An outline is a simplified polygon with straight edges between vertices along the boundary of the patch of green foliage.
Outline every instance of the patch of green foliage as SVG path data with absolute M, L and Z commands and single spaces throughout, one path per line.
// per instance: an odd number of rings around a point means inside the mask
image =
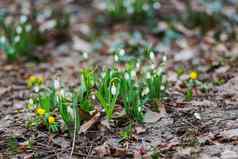
M 132 78 L 130 73 L 126 72 L 125 71 L 123 79 L 121 80 L 120 87 L 120 96 L 122 100 L 123 105 L 125 109 L 125 110 L 129 116 L 137 121 L 142 122 L 143 120 L 143 105 L 144 105 L 143 101 L 140 96 L 140 91 L 138 87 L 136 86 L 135 82 Z
M 7 24 L 6 17 L 4 16 L 0 18 L 1 36 L 0 43 L 0 47 L 6 55 L 9 60 L 15 60 L 20 57 L 33 57 L 32 50 L 34 49 L 38 46 L 43 44 L 47 41 L 46 40 L 44 36 L 36 26 L 32 22 L 27 16 L 23 15 L 20 18 L 20 22 L 16 23 L 16 24 L 12 22 Z
M 109 120 L 110 119 L 112 118 L 112 116 L 116 102 L 120 92 L 120 84 L 121 74 L 115 69 L 111 69 L 113 70 L 107 70 L 101 75 L 103 76 L 99 82 L 99 88 L 96 94 L 98 100 L 104 109 Z
M 106 7 L 107 5 L 107 13 L 110 18 L 115 22 L 116 21 L 128 20 L 132 22 L 133 23 L 140 23 L 140 24 L 145 22 L 149 25 L 151 26 L 154 25 L 155 21 L 155 13 L 157 8 L 158 10 L 159 6 L 159 1 L 157 0 L 107 0 Z
M 81 82 L 79 86 L 73 90 L 69 90 L 61 86 L 59 81 L 55 80 L 50 88 L 40 87 L 39 91 L 33 99 L 30 109 L 35 110 L 35 118 L 31 121 L 30 126 L 45 126 L 52 132 L 58 132 L 62 127 L 66 128 L 70 132 L 72 132 L 72 128 L 79 130 L 81 121 L 86 119 L 81 116 L 82 111 L 90 115 L 97 108 L 93 105 L 98 102 L 105 112 L 108 121 L 112 119 L 115 107 L 117 104 L 122 106 L 130 119 L 132 119 L 138 122 L 143 122 L 144 112 L 144 104 L 158 102 L 163 101 L 166 94 L 166 82 L 164 73 L 160 71 L 152 71 L 150 78 L 143 75 L 140 77 L 136 77 L 134 64 L 128 64 L 125 70 L 119 70 L 115 68 L 104 70 L 100 75 L 91 69 L 83 69 L 80 74 Z M 144 87 L 148 88 L 148 92 L 143 94 Z
M 14 61 L 20 58 L 24 58 L 38 60 L 38 55 L 34 54 L 34 50 L 38 47 L 43 45 L 47 43 L 48 37 L 48 32 L 53 31 L 60 34 L 66 31 L 70 24 L 69 14 L 63 12 L 59 14 L 58 11 L 51 11 L 53 12 L 50 18 L 50 21 L 39 22 L 37 17 L 41 16 L 39 11 L 34 10 L 31 16 L 27 16 L 23 14 L 20 16 L 18 20 L 14 21 L 12 19 L 13 17 L 4 12 L 0 14 L 0 49 L 2 49 L 6 56 L 9 61 Z

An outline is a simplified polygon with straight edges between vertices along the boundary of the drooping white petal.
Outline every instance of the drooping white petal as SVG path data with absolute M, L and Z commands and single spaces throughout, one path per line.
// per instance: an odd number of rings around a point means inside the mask
M 111 88 L 111 94 L 115 96 L 117 92 L 117 89 L 115 85 L 113 84 Z

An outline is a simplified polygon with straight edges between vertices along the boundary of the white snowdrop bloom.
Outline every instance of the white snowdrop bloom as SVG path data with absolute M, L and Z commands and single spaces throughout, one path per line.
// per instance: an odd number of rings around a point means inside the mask
M 149 9 L 149 5 L 148 4 L 144 4 L 143 6 L 143 10 L 146 11 L 150 10 Z
M 20 36 L 16 36 L 14 39 L 14 42 L 17 43 L 20 41 Z
M 47 23 L 48 28 L 54 28 L 56 25 L 56 21 L 55 20 L 51 20 L 48 22 Z
M 33 89 L 34 92 L 37 93 L 39 92 L 40 88 L 37 86 L 36 85 Z
M 154 64 L 152 64 L 150 65 L 151 69 L 155 69 L 156 67 L 156 65 Z
M 66 98 L 68 99 L 72 99 L 72 95 L 73 96 L 71 92 L 66 92 L 64 93 Z
M 139 69 L 140 67 L 140 62 L 137 62 L 136 64 L 136 68 Z
M 163 84 L 161 87 L 161 90 L 165 90 L 165 86 Z
M 30 24 L 26 25 L 26 26 L 25 30 L 26 28 L 26 32 L 30 32 L 32 30 L 32 26 Z
M 146 79 L 147 79 L 151 78 L 151 74 L 152 73 L 148 72 L 146 74 Z
M 41 23 L 45 21 L 45 17 L 41 14 L 39 14 L 36 19 L 37 21 L 37 22 Z
M 115 85 L 113 84 L 111 88 L 111 94 L 115 96 L 117 92 L 117 89 Z
M 149 88 L 147 87 L 145 88 L 144 88 L 141 95 L 144 96 L 148 94 L 149 92 Z
M 167 60 L 167 56 L 163 56 L 162 60 L 164 61 L 162 62 L 166 62 Z
M 23 24 L 27 22 L 28 18 L 26 15 L 22 15 L 20 18 L 20 23 Z
M 154 60 L 155 58 L 154 52 L 151 51 L 149 54 L 151 60 Z
M 101 77 L 104 78 L 106 74 L 104 71 L 102 74 L 101 72 Z
M 136 72 L 137 71 L 133 70 L 131 72 L 131 77 L 135 78 L 136 76 Z
M 119 59 L 118 55 L 116 55 L 115 54 L 114 59 L 116 62 L 120 60 Z
M 53 85 L 55 89 L 59 89 L 60 88 L 60 84 L 59 80 L 54 80 L 53 83 Z
M 96 97 L 93 93 L 92 98 L 94 101 L 96 98 Z
M 63 89 L 62 88 L 59 92 L 60 97 L 61 96 L 65 96 L 65 90 Z
M 163 73 L 163 71 L 164 71 L 162 67 L 159 67 L 157 73 L 158 75 L 159 73 L 159 75 Z
M 17 26 L 16 29 L 17 34 L 21 34 L 23 29 L 22 28 L 21 26 Z
M 123 49 L 122 48 L 119 52 L 120 57 L 121 56 L 124 56 L 125 54 L 125 50 Z
M 127 9 L 128 14 L 133 14 L 134 10 L 134 8 L 130 6 L 128 6 Z
M 195 112 L 194 115 L 196 119 L 201 120 L 201 115 L 199 113 Z
M 34 104 L 34 102 L 32 98 L 30 98 L 28 102 L 28 104 L 32 104 L 30 105 Z
M 137 88 L 139 88 L 139 86 L 138 82 L 135 82 L 134 86 Z
M 138 110 L 140 113 L 142 109 L 139 105 Z
M 75 115 L 73 110 L 69 105 L 67 108 L 67 111 L 74 120 Z
M 127 72 L 124 74 L 124 78 L 127 80 L 129 80 L 130 77 L 128 73 Z
M 130 6 L 131 4 L 132 3 L 135 1 L 131 0 L 124 0 L 123 3 L 124 6 Z
M 161 6 L 159 2 L 157 2 L 153 4 L 153 8 L 155 9 L 159 9 Z
M 5 36 L 1 36 L 0 39 L 0 43 L 6 43 L 6 37 Z
M 83 53 L 83 57 L 84 59 L 88 59 L 88 53 L 84 52 Z

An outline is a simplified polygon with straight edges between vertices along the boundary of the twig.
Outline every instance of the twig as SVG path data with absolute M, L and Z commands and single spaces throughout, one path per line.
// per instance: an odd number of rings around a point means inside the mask
M 75 112 L 74 117 L 75 119 L 74 132 L 73 140 L 72 147 L 69 159 L 72 159 L 72 157 L 75 145 L 76 135 L 77 123 L 76 119 L 77 121 L 76 116 L 76 111 L 73 112 Z

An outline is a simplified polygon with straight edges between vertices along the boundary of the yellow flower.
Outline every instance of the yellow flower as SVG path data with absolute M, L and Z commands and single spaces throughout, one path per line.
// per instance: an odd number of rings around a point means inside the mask
M 39 108 L 36 109 L 36 114 L 40 115 L 38 116 L 43 116 L 45 113 L 45 109 L 39 107 Z
M 194 80 L 198 79 L 199 74 L 197 73 L 199 72 L 193 71 L 190 73 L 190 79 Z
M 55 117 L 51 116 L 48 117 L 48 122 L 50 125 L 55 123 Z
M 27 86 L 30 88 L 36 85 L 38 86 L 43 84 L 44 80 L 44 77 L 42 76 L 37 76 L 34 75 L 30 76 L 27 80 Z

